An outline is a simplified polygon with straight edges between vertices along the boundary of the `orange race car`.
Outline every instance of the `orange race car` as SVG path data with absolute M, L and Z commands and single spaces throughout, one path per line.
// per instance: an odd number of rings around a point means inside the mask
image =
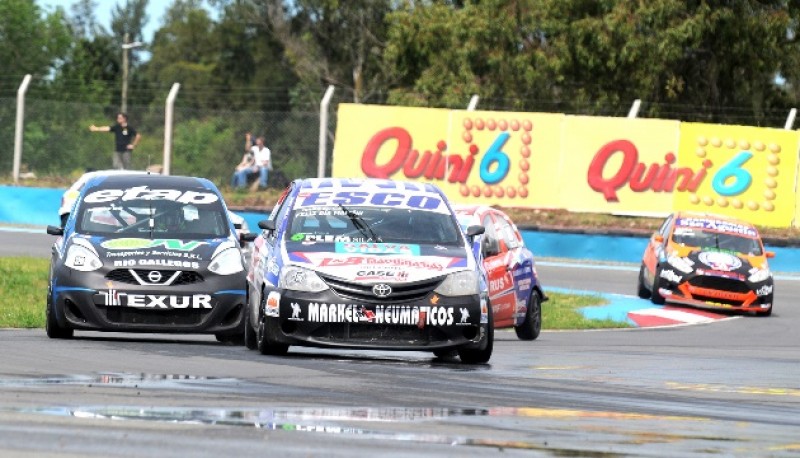
M 756 313 L 765 316 L 771 315 L 773 306 L 774 282 L 766 259 L 774 257 L 774 253 L 765 250 L 757 229 L 745 221 L 718 215 L 678 212 L 668 216 L 658 231 L 653 235 L 645 249 L 638 279 L 638 295 L 642 298 L 650 298 L 654 304 L 673 303 L 705 308 L 725 309 Z

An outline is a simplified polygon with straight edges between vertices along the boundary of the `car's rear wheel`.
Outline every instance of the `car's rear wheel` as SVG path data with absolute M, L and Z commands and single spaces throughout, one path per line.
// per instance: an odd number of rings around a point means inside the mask
M 494 332 L 493 313 L 491 305 L 487 299 L 488 318 L 487 323 L 483 329 L 485 336 L 478 348 L 470 348 L 466 346 L 458 348 L 458 354 L 462 362 L 466 364 L 481 364 L 489 361 L 493 351 L 493 340 Z
M 252 312 L 249 306 L 250 299 L 248 299 L 248 307 L 245 313 L 245 317 L 244 344 L 248 349 L 253 350 L 258 347 L 258 343 L 256 330 L 253 327 L 251 319 L 251 314 Z M 261 300 L 262 304 L 259 306 L 259 310 L 263 310 L 263 302 L 266 300 L 262 298 Z
M 645 285 L 644 273 L 646 268 L 647 267 L 642 263 L 639 273 L 638 278 L 637 293 L 638 297 L 643 299 L 647 299 L 651 297 L 651 292 Z
M 651 300 L 653 304 L 659 305 L 663 305 L 666 301 L 664 296 L 660 294 L 659 289 L 660 289 L 661 277 L 660 275 L 661 271 L 660 267 L 657 267 L 655 273 L 651 291 Z
M 56 339 L 71 339 L 74 335 L 74 330 L 67 327 L 60 326 L 55 316 L 54 306 L 48 298 L 46 310 L 46 333 L 49 338 Z
M 526 313 L 524 320 L 520 325 L 515 327 L 516 334 L 519 339 L 528 341 L 537 339 L 541 331 L 542 317 L 541 300 L 537 291 L 533 290 L 530 296 Z

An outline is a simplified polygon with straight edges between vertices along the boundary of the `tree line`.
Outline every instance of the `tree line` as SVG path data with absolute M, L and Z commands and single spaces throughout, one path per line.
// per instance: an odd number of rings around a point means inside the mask
M 230 171 L 220 165 L 238 163 L 244 131 L 263 131 L 276 155 L 275 164 L 288 176 L 316 174 L 318 103 L 328 85 L 337 87 L 334 103 L 349 102 L 451 108 L 464 108 L 473 94 L 481 95 L 479 109 L 623 116 L 635 98 L 643 101 L 639 116 L 707 122 L 782 127 L 789 109 L 798 105 L 800 71 L 797 35 L 800 0 L 649 0 L 645 2 L 605 0 L 174 0 L 162 18 L 147 18 L 147 0 L 118 0 L 108 25 L 97 23 L 97 0 L 80 0 L 70 7 L 45 8 L 33 0 L 0 0 L 0 168 L 11 170 L 15 93 L 25 73 L 34 76 L 28 95 L 31 113 L 26 116 L 25 163 L 41 173 L 56 173 L 92 166 L 110 147 L 110 139 L 86 135 L 85 126 L 110 121 L 120 105 L 123 70 L 122 47 L 125 38 L 144 45 L 130 50 L 127 102 L 133 123 L 145 134 L 142 150 L 134 160 L 138 167 L 160 161 L 159 133 L 163 132 L 163 102 L 173 82 L 180 82 L 173 173 L 202 174 L 224 184 Z M 142 31 L 152 21 L 158 21 L 153 39 L 146 43 Z

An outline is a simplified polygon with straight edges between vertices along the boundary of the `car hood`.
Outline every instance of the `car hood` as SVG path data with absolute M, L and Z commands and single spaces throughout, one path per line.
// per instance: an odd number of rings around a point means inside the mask
M 752 264 L 748 256 L 743 256 L 733 252 L 714 250 L 706 250 L 699 249 L 689 252 L 684 258 L 689 260 L 696 272 L 722 276 L 727 276 L 745 279 L 762 266 Z
M 755 268 L 758 269 L 768 268 L 767 258 L 764 255 L 754 256 L 736 252 L 711 248 L 703 248 L 681 247 L 672 251 L 676 255 L 687 259 L 695 263 L 695 268 L 745 273 Z
M 350 242 L 316 243 L 288 242 L 285 249 L 290 263 L 313 269 L 322 274 L 352 281 L 377 282 L 414 282 L 442 276 L 454 271 L 475 270 L 476 266 L 473 256 L 463 246 L 390 243 L 360 243 Z
M 188 240 L 161 238 L 149 239 L 149 238 L 82 236 L 75 236 L 73 243 L 80 239 L 84 239 L 82 243 L 89 242 L 96 251 L 104 265 L 111 267 L 126 267 L 133 268 L 137 267 L 150 268 L 156 267 L 198 269 L 207 267 L 216 252 L 235 247 L 235 243 L 228 238 L 221 238 L 198 240 Z

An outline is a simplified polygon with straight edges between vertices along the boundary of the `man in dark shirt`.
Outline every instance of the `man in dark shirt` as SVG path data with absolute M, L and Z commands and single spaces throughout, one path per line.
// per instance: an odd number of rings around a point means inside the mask
M 130 165 L 131 153 L 138 144 L 142 136 L 132 127 L 128 123 L 128 116 L 124 113 L 117 113 L 117 123 L 112 126 L 100 126 L 90 125 L 90 131 L 95 132 L 111 132 L 115 134 L 115 149 L 113 157 L 113 168 L 118 169 L 130 169 Z

